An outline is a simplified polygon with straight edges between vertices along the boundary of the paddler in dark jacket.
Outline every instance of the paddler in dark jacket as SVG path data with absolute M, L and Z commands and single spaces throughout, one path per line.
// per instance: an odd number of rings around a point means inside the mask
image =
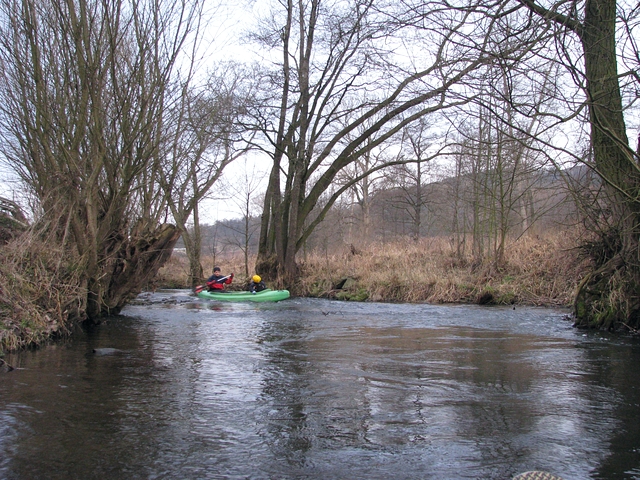
M 261 291 L 266 289 L 267 287 L 265 283 L 262 280 L 260 276 L 256 274 L 252 278 L 248 286 L 248 290 L 252 293 L 260 292 Z
M 208 278 L 206 282 L 209 291 L 223 291 L 225 287 L 224 284 L 231 284 L 234 276 L 233 272 L 227 276 L 222 276 L 220 267 L 215 266 L 213 270 L 213 275 Z

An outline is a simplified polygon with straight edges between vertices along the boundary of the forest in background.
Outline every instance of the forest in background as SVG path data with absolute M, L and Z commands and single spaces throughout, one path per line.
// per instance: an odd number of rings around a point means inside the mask
M 303 259 L 309 253 L 322 256 L 337 252 L 359 250 L 369 246 L 408 241 L 416 242 L 431 238 L 445 238 L 459 258 L 471 257 L 476 264 L 493 263 L 500 268 L 507 245 L 524 236 L 555 235 L 564 231 L 580 232 L 583 228 L 576 196 L 580 191 L 597 190 L 597 182 L 592 172 L 585 166 L 580 165 L 560 172 L 553 167 L 533 169 L 517 175 L 510 173 L 506 182 L 484 169 L 479 177 L 469 174 L 459 177 L 444 177 L 440 180 L 417 185 L 415 173 L 406 167 L 395 169 L 375 182 L 369 182 L 365 185 L 357 184 L 334 206 L 303 247 Z M 257 256 L 260 219 L 249 209 L 241 216 L 201 226 L 202 253 L 207 259 L 205 275 L 213 269 L 213 263 L 224 263 L 227 257 L 246 257 L 247 261 L 242 267 L 242 273 L 248 276 L 255 266 L 250 260 Z M 499 197 L 495 185 L 502 180 L 509 195 Z M 185 253 L 183 241 L 176 243 L 177 254 Z
M 499 199 L 488 190 L 473 187 L 474 180 L 484 184 L 490 178 L 483 174 L 480 179 L 447 177 L 416 187 L 415 183 L 397 185 L 403 177 L 382 178 L 370 194 L 366 205 L 354 200 L 356 193 L 346 196 L 344 202 L 334 205 L 324 221 L 309 239 L 300 260 L 301 276 L 291 290 L 298 295 L 364 301 L 471 303 L 498 305 L 529 305 L 571 307 L 577 284 L 591 265 L 588 258 L 578 246 L 585 235 L 575 197 L 579 187 L 585 190 L 598 188 L 589 169 L 579 166 L 568 170 L 538 169 L 519 179 L 530 188 L 513 196 L 508 208 L 508 228 L 502 231 L 483 228 L 492 223 L 498 225 L 495 217 L 490 223 L 489 217 L 501 211 Z M 216 264 L 237 276 L 231 289 L 244 289 L 253 273 L 258 247 L 259 217 L 248 215 L 202 226 L 204 271 L 207 276 Z M 189 286 L 188 262 L 179 241 L 173 256 L 149 288 L 184 288 Z M 423 192 L 422 202 L 418 201 L 417 191 Z

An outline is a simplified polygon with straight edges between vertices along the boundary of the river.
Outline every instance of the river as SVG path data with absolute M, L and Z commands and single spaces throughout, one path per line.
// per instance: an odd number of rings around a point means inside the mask
M 5 358 L 16 370 L 0 374 L 0 479 L 70 479 L 508 479 L 527 470 L 546 470 L 567 479 L 640 479 L 640 339 L 574 329 L 561 309 L 366 303 L 293 298 L 275 304 L 231 304 L 199 300 L 183 290 L 144 293 L 136 302 L 100 326 L 79 330 L 68 340 Z

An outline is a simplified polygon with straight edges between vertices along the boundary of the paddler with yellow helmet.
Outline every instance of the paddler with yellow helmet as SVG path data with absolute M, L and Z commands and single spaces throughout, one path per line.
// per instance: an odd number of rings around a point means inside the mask
M 265 283 L 264 283 L 259 275 L 255 274 L 256 275 L 253 275 L 250 282 L 249 281 L 248 290 L 253 294 L 254 294 L 261 291 L 266 289 L 267 287 Z

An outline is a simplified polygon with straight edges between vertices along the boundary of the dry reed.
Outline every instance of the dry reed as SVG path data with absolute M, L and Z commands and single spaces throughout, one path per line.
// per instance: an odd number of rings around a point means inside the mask
M 347 246 L 330 254 L 307 253 L 300 262 L 300 278 L 297 284 L 290 287 L 294 295 L 359 300 L 398 302 L 521 304 L 547 306 L 567 306 L 571 304 L 574 291 L 585 267 L 579 261 L 575 238 L 569 231 L 541 236 L 525 236 L 509 242 L 506 248 L 504 261 L 499 265 L 490 260 L 478 261 L 467 255 L 458 256 L 447 238 L 427 238 L 415 243 L 409 240 L 382 244 L 373 244 L 357 248 Z M 175 256 L 160 272 L 155 282 L 156 286 L 187 288 L 186 259 Z M 244 263 L 241 255 L 230 255 L 218 261 L 224 273 L 237 272 L 232 288 L 239 289 L 248 280 L 244 274 Z M 205 258 L 202 263 L 213 266 L 211 258 Z M 274 280 L 267 278 L 267 283 Z
M 579 261 L 573 236 L 567 233 L 557 233 L 543 237 L 523 237 L 508 244 L 503 262 L 499 265 L 492 261 L 475 261 L 469 256 L 457 256 L 447 238 L 429 238 L 416 243 L 410 241 L 379 245 L 373 245 L 332 255 L 308 256 L 303 265 L 302 295 L 351 298 L 349 293 L 360 300 L 364 297 L 374 301 L 454 303 L 521 304 L 555 306 L 570 306 L 574 291 L 585 267 Z M 343 281 L 349 292 L 336 291 Z
M 14 351 L 25 347 L 41 345 L 52 337 L 68 334 L 74 322 L 80 318 L 86 296 L 80 287 L 79 270 L 68 262 L 68 256 L 61 249 L 49 243 L 43 243 L 33 235 L 25 234 L 2 247 L 3 260 L 0 264 L 0 356 L 5 352 Z

